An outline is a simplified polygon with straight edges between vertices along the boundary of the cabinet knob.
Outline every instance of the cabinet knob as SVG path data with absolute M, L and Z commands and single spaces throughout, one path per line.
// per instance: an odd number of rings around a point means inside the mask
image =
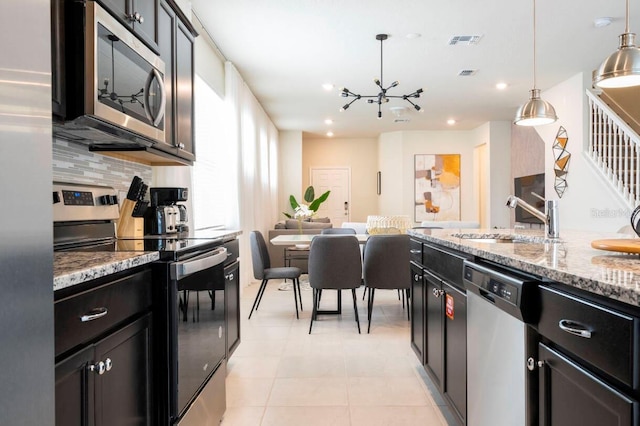
M 234 278 L 234 274 L 232 273 L 227 275 L 226 276 L 225 278 L 230 281 L 232 281 Z
M 109 358 L 108 357 L 105 361 L 105 368 L 107 372 L 111 370 L 113 366 L 112 360 Z
M 97 373 L 98 375 L 102 375 L 104 374 L 106 370 L 106 366 L 104 362 L 101 361 L 96 364 L 92 364 L 87 367 L 89 371 Z
M 541 368 L 544 366 L 544 361 L 540 360 L 536 362 L 534 358 L 533 357 L 529 357 L 527 360 L 527 369 L 530 371 L 534 371 L 536 367 Z
M 433 295 L 437 298 L 445 294 L 445 291 L 440 289 L 434 288 L 432 291 Z
M 179 143 L 178 146 L 179 149 L 184 149 L 185 147 L 184 143 Z
M 144 20 L 143 16 L 138 12 L 134 12 L 133 14 L 129 15 L 129 17 L 128 17 L 131 22 L 137 22 L 141 24 L 143 24 Z
M 418 274 L 414 274 L 414 281 L 418 282 L 419 281 L 422 279 L 422 276 Z

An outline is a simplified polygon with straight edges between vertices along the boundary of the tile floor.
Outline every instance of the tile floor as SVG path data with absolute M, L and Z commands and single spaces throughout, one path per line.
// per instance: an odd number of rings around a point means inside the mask
M 436 426 L 454 424 L 440 396 L 428 389 L 433 387 L 410 346 L 410 324 L 395 291 L 377 291 L 370 335 L 366 333 L 366 303 L 362 299 L 362 288 L 357 290 L 362 335 L 357 332 L 350 291 L 343 291 L 343 315 L 320 316 L 313 326 L 312 335 L 308 334 L 311 306 L 312 290 L 302 290 L 304 312 L 296 319 L 292 292 L 279 290 L 279 281 L 269 283 L 258 311 L 254 312 L 251 320 L 246 319 L 260 283 L 255 282 L 243 290 L 241 303 L 242 321 L 242 342 L 228 362 L 227 391 L 227 408 L 222 426 L 291 425 L 353 425 L 407 425 Z M 324 291 L 321 309 L 335 309 L 335 291 Z

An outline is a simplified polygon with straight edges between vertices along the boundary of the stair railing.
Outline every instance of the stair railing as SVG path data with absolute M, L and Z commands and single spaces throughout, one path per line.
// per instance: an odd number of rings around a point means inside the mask
M 631 210 L 640 203 L 640 136 L 627 124 L 598 96 L 589 89 L 586 93 L 588 98 L 590 110 L 589 119 L 589 141 L 588 154 L 593 163 L 601 172 L 606 181 L 610 183 L 618 195 L 623 199 Z

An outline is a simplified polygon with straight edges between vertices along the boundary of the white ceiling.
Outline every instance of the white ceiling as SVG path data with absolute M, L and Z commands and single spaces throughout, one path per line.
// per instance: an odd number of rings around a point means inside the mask
M 403 130 L 469 130 L 491 120 L 512 120 L 518 106 L 526 101 L 533 83 L 533 1 L 495 0 L 476 1 L 462 0 L 192 0 L 193 9 L 225 57 L 235 65 L 278 129 L 303 131 L 306 136 L 323 136 L 331 129 L 337 137 L 374 137 L 383 132 Z M 625 0 L 536 0 L 537 86 L 543 91 L 582 71 L 589 74 L 618 46 L 618 35 L 625 31 Z M 338 112 L 348 99 L 338 96 L 342 86 L 362 95 L 376 95 L 379 91 L 372 80 L 380 75 L 380 42 L 374 38 L 379 32 L 391 35 L 384 43 L 384 86 L 398 79 L 399 85 L 387 93 L 402 96 L 423 87 L 424 93 L 417 101 L 424 111 L 408 110 L 409 123 L 396 123 L 389 107 L 410 105 L 401 98 L 383 105 L 383 119 L 377 120 L 377 105 L 359 99 L 347 111 Z M 449 39 L 455 35 L 483 35 L 478 45 L 449 46 Z M 640 4 L 631 4 L 630 30 L 640 30 Z M 609 26 L 596 28 L 593 19 L 612 16 L 613 22 Z M 461 69 L 478 69 L 470 78 L 457 76 Z M 494 86 L 499 80 L 508 83 L 508 89 L 499 92 Z M 322 83 L 333 83 L 336 87 L 330 92 L 323 91 Z M 450 117 L 458 121 L 454 127 L 445 124 Z M 422 36 L 414 39 L 405 38 L 411 32 Z M 331 126 L 323 122 L 328 118 L 335 120 Z

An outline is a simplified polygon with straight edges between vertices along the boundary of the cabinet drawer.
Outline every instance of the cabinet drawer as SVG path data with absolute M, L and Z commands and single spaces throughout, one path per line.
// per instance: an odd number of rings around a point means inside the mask
M 233 263 L 238 259 L 239 255 L 239 239 L 235 239 L 222 244 L 227 250 L 227 258 L 224 263 L 225 266 L 229 265 Z
M 419 241 L 412 239 L 410 241 L 410 260 L 420 265 L 422 265 L 423 264 L 422 259 L 422 243 Z
M 548 287 L 541 286 L 541 313 L 538 329 L 539 333 L 588 363 L 617 379 L 634 389 L 638 389 L 639 365 L 633 360 L 638 358 L 638 334 L 639 326 L 638 319 Z
M 134 274 L 59 300 L 54 305 L 55 352 L 56 356 L 72 348 L 94 339 L 115 325 L 144 310 L 151 306 L 151 287 L 152 275 L 150 270 L 144 270 Z M 94 319 L 90 319 L 93 314 Z

